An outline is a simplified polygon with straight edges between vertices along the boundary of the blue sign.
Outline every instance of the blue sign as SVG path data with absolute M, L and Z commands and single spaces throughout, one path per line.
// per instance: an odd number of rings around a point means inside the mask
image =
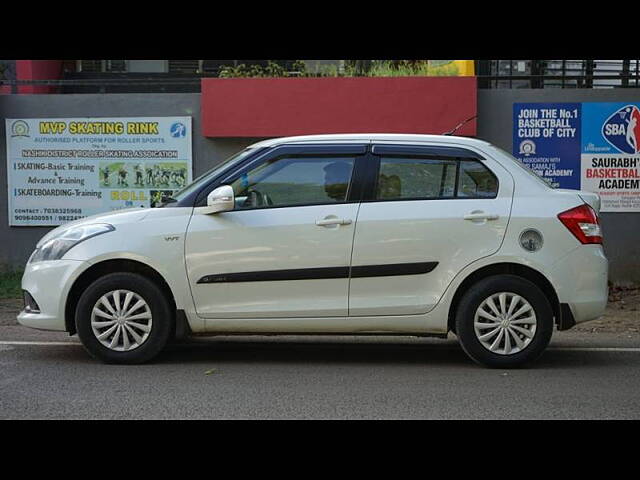
M 513 154 L 538 174 L 549 180 L 552 186 L 559 188 L 578 189 L 597 193 L 601 200 L 601 212 L 640 212 L 640 103 L 622 102 L 593 102 L 589 103 L 515 103 L 513 107 Z
M 537 173 L 551 182 L 552 186 L 559 188 L 580 189 L 581 124 L 582 104 L 578 103 L 514 103 L 513 110 L 513 155 Z

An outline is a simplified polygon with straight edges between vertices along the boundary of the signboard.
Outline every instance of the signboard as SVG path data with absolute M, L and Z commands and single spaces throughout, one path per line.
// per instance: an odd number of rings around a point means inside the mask
M 590 103 L 515 103 L 513 113 L 513 154 L 557 188 L 582 189 L 600 194 L 602 203 L 601 208 L 602 212 L 640 212 L 640 103 Z
M 117 117 L 113 118 L 68 118 L 6 119 L 9 225 L 14 226 L 53 226 L 99 213 L 133 207 L 148 207 L 157 205 L 163 196 L 170 194 L 192 181 L 192 156 L 191 117 Z
M 581 184 L 583 189 L 599 193 L 601 197 L 603 211 L 640 212 L 640 149 L 638 143 L 640 139 L 640 112 L 638 103 L 584 103 L 583 108 L 583 123 L 584 127 L 581 154 Z

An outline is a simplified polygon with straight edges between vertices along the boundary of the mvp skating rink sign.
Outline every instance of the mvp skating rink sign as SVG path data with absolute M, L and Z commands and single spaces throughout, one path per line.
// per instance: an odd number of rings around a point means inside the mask
M 580 189 L 598 193 L 602 201 L 601 210 L 605 212 L 640 212 L 640 103 L 616 103 L 591 102 L 587 103 L 513 103 L 513 154 L 557 188 Z
M 125 208 L 154 206 L 190 182 L 192 178 L 192 134 L 191 117 L 119 117 L 115 118 L 66 118 L 6 119 L 8 198 L 8 217 L 10 226 L 54 226 L 91 215 Z

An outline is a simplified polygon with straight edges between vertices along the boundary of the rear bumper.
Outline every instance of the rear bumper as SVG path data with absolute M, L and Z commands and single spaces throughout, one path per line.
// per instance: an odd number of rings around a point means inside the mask
M 608 261 L 605 256 L 601 245 L 581 245 L 557 262 L 551 270 L 551 280 L 555 287 L 563 310 L 561 325 L 568 325 L 573 322 L 568 318 L 572 317 L 575 324 L 596 319 L 604 314 L 608 297 Z

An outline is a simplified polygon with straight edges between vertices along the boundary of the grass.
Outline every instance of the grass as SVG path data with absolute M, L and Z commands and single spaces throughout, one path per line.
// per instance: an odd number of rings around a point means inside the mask
M 454 64 L 431 65 L 426 62 L 420 62 L 412 65 L 408 64 L 403 64 L 395 66 L 389 61 L 376 61 L 367 75 L 373 77 L 395 77 L 418 76 L 454 76 L 458 74 L 458 67 Z
M 312 70 L 307 70 L 303 62 L 299 62 L 294 65 L 292 71 L 288 71 L 283 67 L 271 62 L 265 67 L 241 64 L 236 66 L 224 66 L 219 73 L 219 77 L 224 78 L 253 77 L 267 77 L 271 78 L 284 77 L 352 77 L 356 76 L 375 77 L 438 76 L 457 76 L 459 72 L 458 66 L 450 60 L 425 60 L 409 62 L 410 61 L 372 60 L 366 71 L 357 72 L 355 67 L 349 62 L 341 67 L 334 64 L 317 66 Z
M 0 273 L 0 299 L 14 298 L 18 298 L 22 296 L 21 289 L 21 280 L 23 273 L 22 271 L 14 271 L 12 272 L 4 272 Z

